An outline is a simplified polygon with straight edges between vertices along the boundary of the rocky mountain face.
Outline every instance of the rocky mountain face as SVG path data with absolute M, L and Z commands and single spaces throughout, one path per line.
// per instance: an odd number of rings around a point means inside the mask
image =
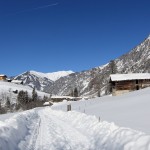
M 54 81 L 51 80 L 45 77 L 44 78 L 40 78 L 34 75 L 31 75 L 30 71 L 23 74 L 16 77 L 16 79 L 23 80 L 25 84 L 29 84 L 33 87 L 34 86 L 39 90 L 57 95 L 70 95 L 75 88 L 77 88 L 80 96 L 91 96 L 91 97 L 99 95 L 104 95 L 109 93 L 109 77 L 111 73 L 133 73 L 150 72 L 150 36 L 146 39 L 139 45 L 126 54 L 117 59 L 110 61 L 108 64 L 85 71 L 73 73 L 59 78 L 58 80 Z
M 91 96 L 103 95 L 108 94 L 110 90 L 109 83 L 109 77 L 111 73 L 135 73 L 150 72 L 150 35 L 148 38 L 144 40 L 141 44 L 137 46 L 128 53 L 124 55 L 117 59 L 111 61 L 107 64 L 106 65 L 89 70 L 77 73 L 72 74 L 68 76 L 61 78 L 55 82 L 55 83 L 51 88 L 50 86 L 50 91 L 54 91 L 51 93 L 62 95 L 66 95 L 70 94 L 72 89 L 73 90 L 76 86 L 77 87 L 80 94 L 80 95 Z
M 61 77 L 67 76 L 68 75 L 74 72 L 70 71 L 62 71 L 50 73 L 44 73 L 33 71 L 28 71 L 26 72 L 25 72 L 15 77 L 14 79 L 18 80 L 22 80 L 24 84 L 24 85 L 28 85 L 33 88 L 35 87 L 37 90 L 45 92 L 50 93 L 49 88 L 49 87 L 53 86 L 55 81 L 59 79 Z
M 145 41 L 141 43 L 141 44 L 137 46 L 128 53 L 115 60 L 118 70 L 118 72 L 123 73 L 128 73 L 130 72 L 137 73 L 150 72 L 150 35 L 148 38 L 144 40 Z
M 22 73 L 23 74 L 17 76 L 17 77 L 14 78 L 17 80 L 22 80 L 24 84 L 24 85 L 28 85 L 33 88 L 34 86 L 37 90 L 41 91 L 50 92 L 46 90 L 48 89 L 48 88 L 53 85 L 54 81 L 51 80 L 45 77 L 42 77 L 34 74 L 30 71 L 29 71 Z

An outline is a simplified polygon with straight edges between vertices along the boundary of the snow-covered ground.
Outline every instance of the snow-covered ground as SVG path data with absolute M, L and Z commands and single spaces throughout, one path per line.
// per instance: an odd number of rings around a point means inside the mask
M 149 88 L 115 97 L 109 96 L 98 98 L 91 100 L 84 100 L 76 102 L 67 102 L 65 101 L 61 103 L 55 104 L 52 107 L 38 108 L 23 112 L 3 115 L 0 116 L 0 150 L 68 150 L 150 150 L 150 126 L 149 122 L 150 108 L 149 110 L 150 103 L 149 99 L 150 95 L 150 88 Z M 72 111 L 66 113 L 66 106 L 71 103 Z
M 118 127 L 113 123 L 104 122 L 106 121 L 101 122 L 95 117 L 86 115 L 86 114 L 73 111 L 74 112 L 65 112 L 53 110 L 49 107 L 43 109 L 39 108 L 27 111 L 17 114 L 8 119 L 4 121 L 0 121 L 0 150 L 18 150 L 16 149 L 24 150 L 123 150 L 121 149 L 128 150 L 146 150 L 150 149 L 150 135 L 137 131 L 127 128 Z
M 14 104 L 12 103 L 16 103 L 17 95 L 19 94 L 15 94 L 14 91 L 18 90 L 18 92 L 22 90 L 25 91 L 27 91 L 31 97 L 33 89 L 31 87 L 23 85 L 12 83 L 10 82 L 0 81 L 0 101 L 2 104 L 6 102 L 7 97 L 9 98 L 11 103 Z M 37 91 L 39 97 L 43 98 L 44 95 L 49 97 L 49 94 L 43 92 Z
M 70 102 L 72 107 L 72 110 L 75 110 L 80 112 L 84 112 L 89 115 L 94 115 L 101 119 L 103 121 L 113 122 L 118 125 L 120 126 L 127 127 L 144 132 L 150 134 L 150 123 L 149 119 L 150 113 L 150 88 L 146 88 L 146 89 L 141 90 L 125 94 L 121 96 L 107 96 L 93 99 L 89 100 L 84 100 L 76 102 Z M 58 109 L 65 111 L 67 106 L 65 106 L 69 103 L 65 101 L 64 102 L 56 104 L 53 105 L 52 108 L 57 110 Z

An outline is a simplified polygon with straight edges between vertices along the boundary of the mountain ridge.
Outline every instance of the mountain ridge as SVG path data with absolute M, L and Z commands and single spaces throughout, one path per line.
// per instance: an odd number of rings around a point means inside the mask
M 39 78 L 32 75 L 33 76 L 29 78 L 36 78 L 36 82 L 33 83 L 33 79 L 28 82 L 24 83 L 27 84 L 31 84 L 31 83 L 39 90 L 50 93 L 56 95 L 70 95 L 74 89 L 75 88 L 77 88 L 80 96 L 91 96 L 91 97 L 99 95 L 100 96 L 105 95 L 110 93 L 109 90 L 109 77 L 111 73 L 115 70 L 115 73 L 135 73 L 150 72 L 150 37 L 149 35 L 146 39 L 127 53 L 111 61 L 104 65 L 87 70 L 79 72 L 72 73 L 65 76 L 63 76 L 58 79 L 54 81 L 52 81 L 47 78 L 43 79 L 46 80 L 45 83 L 44 88 L 38 88 L 38 85 L 42 84 L 37 82 L 39 82 Z M 24 77 L 24 80 L 27 80 L 27 77 Z

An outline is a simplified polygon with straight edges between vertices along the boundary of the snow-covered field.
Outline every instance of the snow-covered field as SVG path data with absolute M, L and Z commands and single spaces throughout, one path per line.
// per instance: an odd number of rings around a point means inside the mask
M 150 123 L 149 119 L 150 113 L 150 88 L 146 88 L 146 89 L 141 90 L 125 94 L 121 96 L 107 96 L 93 99 L 89 100 L 84 100 L 76 102 L 70 102 L 72 107 L 72 110 L 75 110 L 80 112 L 84 112 L 89 115 L 95 115 L 98 119 L 100 116 L 101 121 L 105 121 L 112 122 L 120 126 L 127 127 L 144 132 L 150 134 Z M 64 102 L 53 105 L 52 108 L 57 110 L 58 109 L 65 111 L 67 106 L 68 102 L 64 101 Z
M 11 103 L 14 104 L 12 103 L 16 103 L 17 95 L 19 94 L 15 94 L 14 91 L 18 90 L 18 92 L 22 90 L 25 91 L 27 91 L 30 96 L 32 95 L 32 93 L 33 89 L 31 87 L 23 85 L 13 83 L 2 81 L 0 81 L 0 101 L 2 104 L 6 102 L 7 97 L 9 98 Z M 37 91 L 39 97 L 43 98 L 44 95 L 49 97 L 49 94 L 43 92 Z
M 84 100 L 76 102 L 64 102 L 56 104 L 52 107 L 38 108 L 23 112 L 19 113 L 2 115 L 0 117 L 0 150 L 67 150 L 150 150 L 150 130 L 149 117 L 150 113 L 149 106 L 150 88 L 126 94 L 122 96 L 115 97 L 109 96 L 98 98 L 91 100 Z M 66 105 L 69 103 L 73 103 L 71 104 L 73 111 L 66 112 Z

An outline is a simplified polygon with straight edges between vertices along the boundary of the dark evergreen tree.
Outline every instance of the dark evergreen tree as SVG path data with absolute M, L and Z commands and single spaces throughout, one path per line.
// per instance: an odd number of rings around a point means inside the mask
M 25 111 L 27 104 L 28 102 L 29 104 L 29 100 L 28 93 L 27 91 L 20 90 L 22 91 L 19 91 L 17 98 L 17 103 L 16 108 L 17 110 L 21 108 L 23 108 Z
M 74 97 L 78 97 L 78 89 L 76 87 L 74 90 Z
M 22 89 L 21 91 L 19 91 L 17 98 L 18 103 L 21 103 L 22 104 L 26 102 L 25 97 L 25 93 Z
M 10 101 L 8 96 L 5 104 L 5 107 L 8 109 L 10 109 L 11 106 Z
M 38 99 L 38 95 L 36 91 L 35 92 L 35 88 L 33 88 L 32 95 L 32 101 L 37 101 Z
M 101 95 L 100 90 L 97 92 L 97 96 L 100 97 L 101 97 Z
M 25 99 L 24 97 L 25 101 L 25 103 L 29 103 L 29 101 L 30 101 L 28 96 L 28 92 L 26 91 L 24 94 Z

